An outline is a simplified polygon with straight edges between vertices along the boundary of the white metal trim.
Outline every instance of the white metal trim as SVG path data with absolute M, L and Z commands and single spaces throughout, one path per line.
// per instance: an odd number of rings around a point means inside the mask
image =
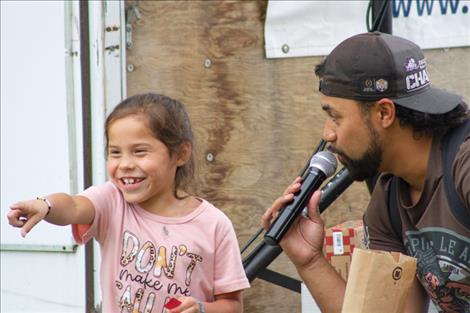
M 105 134 L 104 124 L 107 116 L 111 111 L 124 97 L 126 93 L 125 60 L 125 18 L 125 1 L 118 1 L 108 0 L 104 1 L 89 1 L 90 53 L 91 106 L 92 140 L 93 184 L 98 185 L 103 183 L 107 180 L 105 153 Z M 100 268 L 101 258 L 99 253 L 94 253 L 95 308 L 101 308 Z M 99 251 L 99 245 L 94 240 L 94 251 Z

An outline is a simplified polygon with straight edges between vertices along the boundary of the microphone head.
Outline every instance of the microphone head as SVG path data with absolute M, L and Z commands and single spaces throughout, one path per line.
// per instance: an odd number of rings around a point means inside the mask
M 320 170 L 328 177 L 332 175 L 336 172 L 337 165 L 337 161 L 335 157 L 332 152 L 326 151 L 320 151 L 313 156 L 310 161 L 310 167 L 312 167 L 316 168 Z

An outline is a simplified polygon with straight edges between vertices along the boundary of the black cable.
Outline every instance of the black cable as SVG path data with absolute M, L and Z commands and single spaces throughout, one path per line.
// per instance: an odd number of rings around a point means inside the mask
M 372 20 L 371 14 L 372 10 L 372 2 L 375 0 L 370 0 L 367 8 L 366 15 L 366 25 L 368 32 L 372 32 L 378 30 L 382 27 L 386 10 L 391 2 L 387 1 L 383 1 L 379 11 L 379 13 L 376 19 L 372 21 L 373 23 L 372 29 L 370 26 L 370 20 Z
M 368 32 L 371 32 L 370 22 L 371 18 L 372 2 L 374 0 L 370 0 L 366 11 L 366 28 Z
M 389 2 L 385 1 L 382 4 L 381 9 L 380 7 L 379 15 L 375 21 L 374 20 L 373 31 L 380 30 L 382 27 L 384 20 L 385 12 Z
M 249 239 L 241 249 L 241 254 L 243 254 L 246 249 L 251 245 L 262 232 L 264 230 L 261 226 L 261 228 L 259 228 L 257 232 Z

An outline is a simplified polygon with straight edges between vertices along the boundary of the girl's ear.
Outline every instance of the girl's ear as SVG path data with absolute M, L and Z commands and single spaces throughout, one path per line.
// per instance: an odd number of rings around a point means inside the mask
M 177 166 L 181 166 L 185 164 L 190 160 L 192 152 L 192 144 L 189 142 L 185 142 L 182 144 L 181 145 L 177 154 L 176 164 Z
M 383 99 L 378 100 L 376 104 L 376 109 L 377 109 L 376 113 L 378 114 L 378 120 L 381 125 L 383 128 L 387 128 L 391 126 L 395 120 L 396 118 L 396 113 L 395 106 L 394 102 L 390 99 L 386 98 L 381 98 Z

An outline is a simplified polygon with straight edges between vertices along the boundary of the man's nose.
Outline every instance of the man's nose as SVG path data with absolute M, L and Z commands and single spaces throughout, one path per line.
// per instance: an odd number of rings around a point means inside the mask
M 334 126 L 333 126 L 331 121 L 326 121 L 324 125 L 322 137 L 325 141 L 330 142 L 334 142 L 336 139 L 336 132 Z

